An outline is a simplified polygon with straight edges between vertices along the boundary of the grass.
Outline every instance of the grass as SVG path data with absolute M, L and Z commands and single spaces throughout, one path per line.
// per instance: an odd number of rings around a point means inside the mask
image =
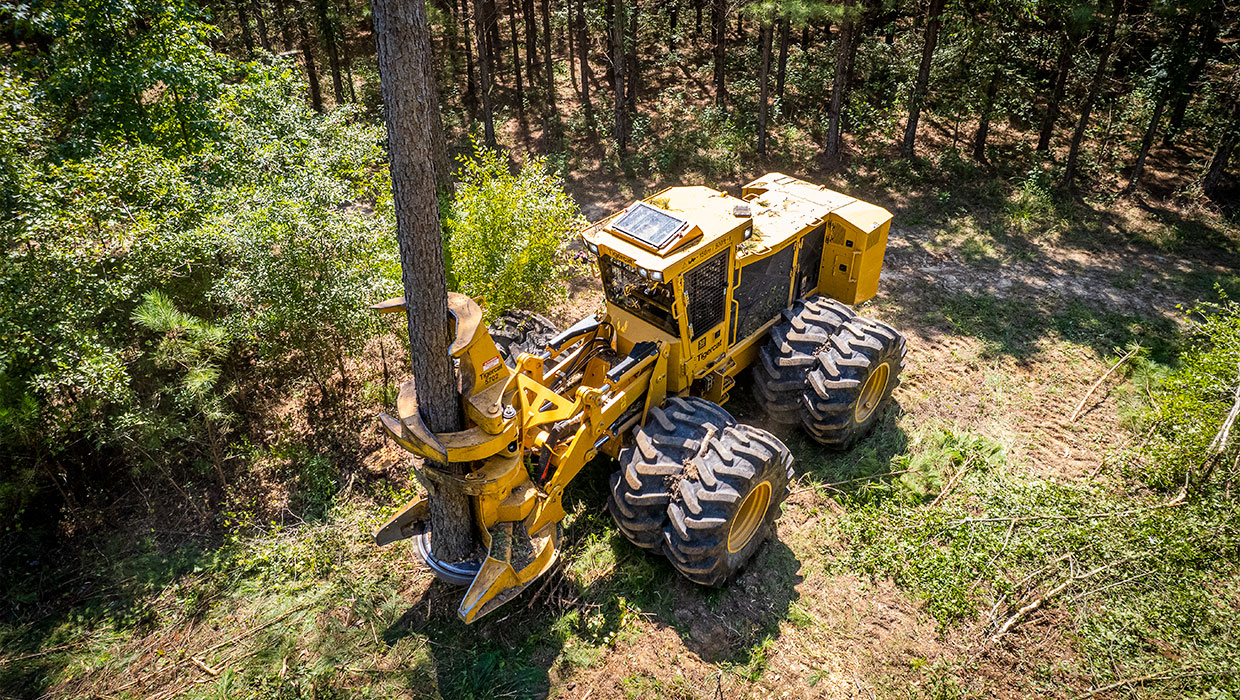
M 1220 496 L 1173 507 L 1162 507 L 1166 495 L 1124 493 L 1102 486 L 1034 478 L 1009 470 L 1000 446 L 983 437 L 938 430 L 916 435 L 913 456 L 897 462 L 912 471 L 893 481 L 875 481 L 842 499 L 848 513 L 838 524 L 849 553 L 832 564 L 834 571 L 858 571 L 891 579 L 925 602 L 927 611 L 947 628 L 969 620 L 984 635 L 994 634 L 1010 616 L 1064 582 L 1070 582 L 1053 603 L 1064 613 L 1080 656 L 1080 671 L 1101 682 L 1158 671 L 1229 670 L 1233 676 L 1183 677 L 1173 686 L 1182 693 L 1240 692 L 1238 612 L 1235 606 L 1237 563 L 1230 554 L 1240 539 L 1240 511 L 1232 499 Z M 928 504 L 930 497 L 940 493 L 948 472 L 957 486 L 940 505 Z

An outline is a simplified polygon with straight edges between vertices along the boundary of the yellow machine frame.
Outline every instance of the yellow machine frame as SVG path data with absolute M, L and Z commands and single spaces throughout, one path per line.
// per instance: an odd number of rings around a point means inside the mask
M 416 471 L 428 494 L 407 504 L 375 533 L 379 545 L 426 533 L 429 501 L 440 488 L 460 489 L 468 495 L 487 556 L 475 570 L 457 614 L 468 624 L 515 596 L 554 564 L 558 549 L 558 524 L 566 515 L 562 502 L 565 486 L 600 452 L 616 457 L 626 434 L 669 396 L 693 394 L 723 404 L 737 374 L 754 361 L 760 341 L 796 297 L 820 293 L 855 304 L 875 295 L 892 215 L 884 209 L 785 175 L 773 172 L 743 187 L 741 199 L 702 186 L 665 189 L 592 225 L 583 234 L 584 244 L 604 263 L 643 281 L 610 290 L 605 314 L 581 322 L 556 338 L 539 354 L 521 354 L 509 368 L 483 324 L 481 308 L 466 296 L 450 294 L 449 307 L 457 328 L 449 353 L 459 362 L 466 430 L 434 434 L 422 421 L 411 381 L 401 387 L 396 416 L 381 415 L 382 427 L 404 449 L 424 459 Z M 630 237 L 613 224 L 638 205 L 685 222 L 676 238 L 662 250 Z M 722 270 L 723 309 L 716 324 L 694 330 L 691 321 L 700 292 L 689 275 L 722 254 L 727 258 Z M 662 325 L 635 311 L 630 302 L 645 291 L 671 298 Z M 440 466 L 449 462 L 473 465 L 463 479 Z M 375 305 L 380 312 L 404 311 L 402 298 Z M 761 303 L 743 305 L 739 296 L 758 293 Z M 436 561 L 427 548 L 422 555 L 435 569 Z

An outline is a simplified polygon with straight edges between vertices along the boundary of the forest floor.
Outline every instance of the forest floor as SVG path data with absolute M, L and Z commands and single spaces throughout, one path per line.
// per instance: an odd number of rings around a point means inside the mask
M 795 431 L 780 432 L 794 453 L 798 477 L 773 538 L 737 580 L 723 590 L 701 589 L 678 577 L 666 562 L 630 546 L 609 521 L 604 486 L 615 465 L 602 458 L 588 466 L 568 493 L 563 562 L 545 581 L 469 628 L 454 616 L 462 591 L 436 581 L 415 562 L 408 542 L 378 549 L 369 540 L 375 526 L 416 491 L 401 451 L 379 437 L 369 419 L 380 407 L 378 350 L 358 364 L 343 399 L 326 408 L 307 394 L 279 399 L 311 407 L 273 420 L 272 429 L 302 436 L 305 448 L 278 439 L 250 451 L 265 468 L 230 488 L 226 507 L 212 512 L 206 492 L 183 494 L 139 483 L 116 507 L 123 520 L 101 515 L 97 534 L 39 588 L 44 613 L 4 630 L 6 653 L 0 660 L 0 691 L 16 697 L 201 697 L 688 698 L 1075 697 L 1134 668 L 1122 662 L 1100 676 L 1094 648 L 1081 642 L 1087 609 L 1050 604 L 1031 614 L 998 645 L 984 641 L 1013 609 L 979 577 L 963 594 L 976 610 L 957 617 L 935 615 L 922 589 L 859 557 L 847 532 L 868 492 L 877 488 L 940 491 L 953 459 L 942 446 L 980 440 L 1001 447 L 997 465 L 1006 478 L 1124 492 L 1108 465 L 1133 437 L 1130 418 L 1148 388 L 1143 384 L 1173 362 L 1185 309 L 1223 289 L 1240 292 L 1236 229 L 1216 214 L 1115 198 L 1102 202 L 986 183 L 1006 178 L 982 168 L 928 176 L 860 159 L 850 167 L 820 172 L 774 158 L 765 163 L 890 207 L 895 216 L 879 295 L 859 309 L 899 328 L 909 341 L 903 382 L 876 432 L 846 454 L 827 453 Z M 586 154 L 567 164 L 569 189 L 591 219 L 665 184 L 656 178 L 620 177 Z M 356 463 L 329 469 L 323 506 L 310 518 L 304 494 L 322 474 L 288 475 L 300 452 L 320 444 L 362 455 Z M 569 299 L 551 314 L 562 324 L 600 308 L 603 298 L 592 276 L 569 280 Z M 1133 342 L 1147 347 L 1146 359 L 1103 383 L 1074 422 L 1068 417 L 1091 386 Z M 743 422 L 765 424 L 742 375 L 728 408 Z M 734 188 L 761 171 L 748 167 L 720 184 Z M 927 472 L 921 485 L 904 478 L 915 467 Z M 966 502 L 977 494 L 962 488 L 954 497 Z

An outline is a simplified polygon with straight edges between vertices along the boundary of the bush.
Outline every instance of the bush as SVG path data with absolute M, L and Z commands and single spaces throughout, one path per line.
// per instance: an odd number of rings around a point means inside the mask
M 1240 303 L 1224 298 L 1220 303 L 1199 305 L 1195 311 L 1190 332 L 1191 345 L 1181 358 L 1180 365 L 1155 393 L 1144 421 L 1151 433 L 1134 466 L 1137 476 L 1157 487 L 1174 490 L 1187 486 L 1195 490 L 1208 489 L 1212 483 L 1233 482 L 1238 476 L 1239 426 L 1232 429 L 1228 440 L 1215 441 L 1236 399 L 1237 386 L 1240 382 Z
M 461 180 L 450 206 L 446 224 L 448 265 L 452 287 L 470 296 L 485 298 L 487 314 L 491 317 L 511 308 L 544 309 L 565 293 L 556 281 L 562 264 L 561 249 L 568 237 L 585 223 L 572 199 L 564 192 L 562 180 L 550 171 L 544 158 L 531 156 L 515 175 L 497 151 L 476 147 L 474 157 L 461 157 Z

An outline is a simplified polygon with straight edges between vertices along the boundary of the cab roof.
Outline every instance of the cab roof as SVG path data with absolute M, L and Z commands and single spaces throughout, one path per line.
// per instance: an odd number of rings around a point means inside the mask
M 635 202 L 593 224 L 583 232 L 583 238 L 593 246 L 649 270 L 665 271 L 723 237 L 735 236 L 737 245 L 745 241 L 738 251 L 739 258 L 776 247 L 835 212 L 863 230 L 872 230 L 892 217 L 886 210 L 841 193 L 780 173 L 769 173 L 744 186 L 742 199 L 705 186 L 681 186 L 668 188 Z

